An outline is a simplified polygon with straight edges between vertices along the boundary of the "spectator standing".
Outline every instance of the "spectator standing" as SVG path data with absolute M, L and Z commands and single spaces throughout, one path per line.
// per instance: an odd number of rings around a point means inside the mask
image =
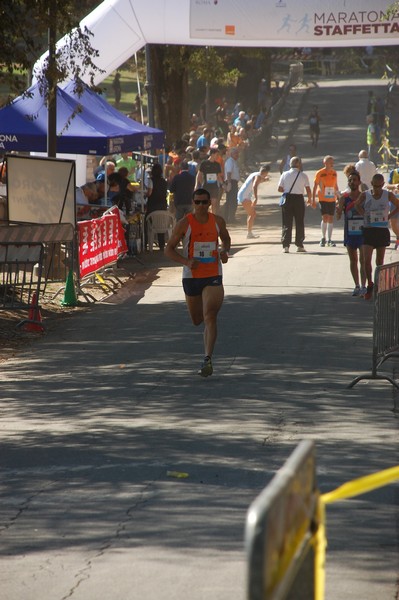
M 295 218 L 295 243 L 297 247 L 297 252 L 306 252 L 303 244 L 305 237 L 304 217 L 305 213 L 304 190 L 306 190 L 308 201 L 308 205 L 312 205 L 311 191 L 308 177 L 302 170 L 302 165 L 300 157 L 292 157 L 290 163 L 290 169 L 281 174 L 277 190 L 285 195 L 285 199 L 282 205 L 282 244 L 284 253 L 288 253 L 290 245 L 292 241 L 292 231 L 293 221 Z
M 396 167 L 396 168 L 390 171 L 388 178 L 388 182 L 385 187 L 390 190 L 396 192 L 394 191 L 399 192 L 399 167 Z
M 211 141 L 212 137 L 212 131 L 209 127 L 205 127 L 204 126 L 202 135 L 198 137 L 196 144 L 197 149 L 201 149 L 199 148 L 204 147 L 210 148 Z
M 359 160 L 355 165 L 355 169 L 360 175 L 361 182 L 367 186 L 367 189 L 371 187 L 371 182 L 372 178 L 377 171 L 375 164 L 369 158 L 367 150 L 361 150 L 358 155 Z
M 120 187 L 120 192 L 122 199 L 122 203 L 118 204 L 118 208 L 123 209 L 123 205 L 125 208 L 125 214 L 128 215 L 132 212 L 132 208 L 134 199 L 134 188 L 128 178 L 128 169 L 125 167 L 120 167 L 117 172 L 121 176 Z
M 227 120 L 227 102 L 223 101 L 216 109 L 215 117 L 216 129 L 220 129 L 224 137 L 226 140 L 229 129 L 229 126 Z
M 218 214 L 220 206 L 220 194 L 219 189 L 223 184 L 223 177 L 220 164 L 215 160 L 218 153 L 218 149 L 210 149 L 207 159 L 202 161 L 197 174 L 196 185 L 197 188 L 203 188 L 209 192 L 211 199 L 212 214 Z
M 240 136 L 238 135 L 237 128 L 233 123 L 229 128 L 229 132 L 227 136 L 227 146 L 230 148 L 237 146 L 239 146 L 240 142 Z
M 191 155 L 191 159 L 187 161 L 188 163 L 189 169 L 189 173 L 195 177 L 196 177 L 198 170 L 200 157 L 200 153 L 198 150 L 194 150 Z
M 317 147 L 320 133 L 320 117 L 318 107 L 317 105 L 314 105 L 309 115 L 308 121 L 309 123 L 309 129 L 312 146 Z
M 368 115 L 366 120 L 367 124 L 366 138 L 368 147 L 368 155 L 371 161 L 375 163 L 378 158 L 378 151 L 380 140 L 380 134 L 378 126 L 376 122 L 376 117 L 373 115 Z
M 116 162 L 116 167 L 118 170 L 124 166 L 128 171 L 128 177 L 129 181 L 134 182 L 136 181 L 136 177 L 137 161 L 133 159 L 129 153 L 121 153 L 120 158 Z
M 316 205 L 316 193 L 317 195 L 322 217 L 321 226 L 322 237 L 320 243 L 321 247 L 327 246 L 334 247 L 336 246 L 332 239 L 336 201 L 339 196 L 339 191 L 337 181 L 337 174 L 333 167 L 334 165 L 334 158 L 328 154 L 323 160 L 324 167 L 317 172 L 314 179 L 313 195 L 313 205 Z
M 368 98 L 366 114 L 367 116 L 376 114 L 376 99 L 372 90 L 371 89 L 368 93 Z
M 367 290 L 364 297 L 367 301 L 372 298 L 374 285 L 372 277 L 372 258 L 374 250 L 376 250 L 376 266 L 380 266 L 384 264 L 384 260 L 386 247 L 390 245 L 390 232 L 388 227 L 389 221 L 392 218 L 399 212 L 399 199 L 391 192 L 383 188 L 384 184 L 384 178 L 382 174 L 377 173 L 372 177 L 371 189 L 361 193 L 355 204 L 357 211 L 364 216 L 364 225 L 363 232 L 364 242 L 363 247 L 366 277 L 367 279 Z M 390 212 L 390 202 L 395 208 Z
M 176 211 L 176 220 L 178 221 L 184 217 L 184 216 L 192 211 L 192 196 L 195 185 L 195 177 L 189 171 L 189 166 L 186 160 L 181 163 L 181 169 L 180 173 L 174 176 L 169 189 L 173 196 L 174 204 Z
M 288 148 L 288 152 L 287 153 L 280 162 L 279 168 L 280 174 L 289 170 L 290 170 L 290 162 L 292 158 L 297 155 L 296 154 L 297 150 L 295 145 L 291 144 Z
M 227 224 L 234 223 L 237 207 L 238 185 L 240 178 L 240 170 L 238 160 L 239 156 L 239 152 L 238 148 L 232 148 L 230 152 L 230 156 L 226 159 L 224 167 L 225 169 L 226 200 L 225 207 L 225 220 Z
M 399 194 L 399 168 L 394 168 L 396 169 L 390 171 L 388 179 L 388 183 L 384 187 L 390 191 L 392 191 L 397 198 Z M 395 250 L 399 249 L 399 212 L 390 219 L 390 224 L 391 228 L 395 235 L 396 240 L 395 243 Z M 394 207 L 391 206 L 392 211 Z
M 385 117 L 386 119 L 385 110 L 385 104 L 384 100 L 380 95 L 376 100 L 376 123 L 379 129 L 381 135 L 384 132 L 385 128 Z
M 258 89 L 258 96 L 257 100 L 258 104 L 258 108 L 261 109 L 261 107 L 265 106 L 267 102 L 267 98 L 269 90 L 269 87 L 265 78 L 262 78 L 259 84 Z
M 163 176 L 162 168 L 159 163 L 155 163 L 151 170 L 151 175 L 147 191 L 146 220 L 150 213 L 159 210 L 167 210 L 168 207 L 167 202 L 167 183 Z M 160 233 L 158 236 L 158 244 L 161 251 L 163 251 L 165 246 L 165 234 Z
M 233 124 L 237 127 L 237 129 L 241 128 L 245 128 L 246 124 L 249 119 L 248 115 L 244 112 L 246 111 L 240 111 L 238 115 L 235 119 Z
M 121 76 L 119 72 L 117 72 L 112 82 L 112 87 L 114 91 L 115 105 L 116 108 L 119 108 L 121 99 L 121 84 L 120 80 Z

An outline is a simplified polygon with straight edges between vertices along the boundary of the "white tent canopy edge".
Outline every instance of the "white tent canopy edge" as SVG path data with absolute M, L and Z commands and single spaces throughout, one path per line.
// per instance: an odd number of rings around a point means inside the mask
M 399 13 L 386 17 L 393 0 L 334 0 L 334 4 L 329 0 L 244 0 L 187 0 L 106 0 L 81 21 L 80 25 L 89 29 L 92 33 L 91 44 L 100 52 L 95 64 L 104 72 L 96 74 L 95 83 L 99 83 L 147 43 L 162 44 L 252 47 L 335 47 L 397 45 L 399 37 Z M 46 55 L 42 55 L 36 64 L 34 72 L 39 72 Z M 66 43 L 63 37 L 56 46 L 61 47 Z

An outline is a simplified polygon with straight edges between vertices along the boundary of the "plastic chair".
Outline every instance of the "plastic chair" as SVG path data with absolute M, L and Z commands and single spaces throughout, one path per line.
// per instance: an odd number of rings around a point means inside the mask
M 165 234 L 165 242 L 167 242 L 172 232 L 175 222 L 174 216 L 169 211 L 159 210 L 150 213 L 147 218 L 147 230 L 149 251 L 152 252 L 154 243 L 158 244 L 158 234 Z

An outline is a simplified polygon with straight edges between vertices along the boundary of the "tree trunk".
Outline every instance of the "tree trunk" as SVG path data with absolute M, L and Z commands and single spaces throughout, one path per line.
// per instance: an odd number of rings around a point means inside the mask
M 184 55 L 184 49 L 180 46 L 151 45 L 151 54 L 154 91 L 155 125 L 165 131 L 166 146 L 170 146 L 181 140 L 183 133 L 187 132 L 189 127 L 188 79 L 188 67 Z

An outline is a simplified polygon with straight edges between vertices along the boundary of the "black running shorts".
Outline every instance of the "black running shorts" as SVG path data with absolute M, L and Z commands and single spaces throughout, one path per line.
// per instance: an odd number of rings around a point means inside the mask
M 388 228 L 382 227 L 364 227 L 363 230 L 363 244 L 368 245 L 374 248 L 386 247 L 390 245 L 390 232 Z
M 215 277 L 199 278 L 183 278 L 182 282 L 184 291 L 187 296 L 200 296 L 206 286 L 218 286 L 222 285 L 222 276 L 213 276 Z

